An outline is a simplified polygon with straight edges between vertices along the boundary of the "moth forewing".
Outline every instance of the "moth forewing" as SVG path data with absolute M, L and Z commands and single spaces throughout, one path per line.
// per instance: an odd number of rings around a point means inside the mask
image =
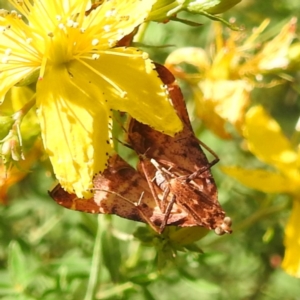
M 230 227 L 231 223 L 230 218 L 225 216 L 225 212 L 224 212 L 219 204 L 211 201 L 211 198 L 200 190 L 199 190 L 197 186 L 193 185 L 186 184 L 185 180 L 178 178 L 171 178 L 170 181 L 170 187 L 171 192 L 176 196 L 175 201 L 179 207 L 184 207 L 193 217 L 196 221 L 199 226 L 202 226 L 215 231 L 216 233 L 220 235 L 224 233 L 231 233 L 232 231 Z
M 175 225 L 183 227 L 195 226 L 195 220 L 184 210 L 183 210 L 175 204 L 169 205 L 171 201 L 169 194 L 164 190 L 163 194 L 155 199 L 153 191 L 151 188 L 150 180 L 149 176 L 145 178 L 119 156 L 115 154 L 109 161 L 108 167 L 102 174 L 98 174 L 94 179 L 95 191 L 95 199 L 100 203 L 105 201 L 100 195 L 105 196 L 105 199 L 109 198 L 112 199 L 109 204 L 109 210 L 113 210 L 113 213 L 123 217 L 128 218 L 147 223 L 156 231 L 162 233 L 162 227 L 169 225 Z M 146 170 L 153 168 L 152 170 L 156 170 L 155 166 L 146 159 L 144 160 L 141 155 L 141 163 L 143 160 L 147 165 Z M 162 203 L 167 208 L 162 211 L 157 203 Z M 158 193 L 160 192 L 155 184 L 152 188 Z M 172 210 L 172 214 L 166 218 L 166 213 Z M 110 194 L 110 196 L 103 194 L 103 192 Z M 137 213 L 140 218 L 138 220 Z
M 115 153 L 109 160 L 107 169 L 102 173 L 96 175 L 93 181 L 94 185 L 93 191 L 95 196 L 87 200 L 79 198 L 74 194 L 69 194 L 59 185 L 49 192 L 50 196 L 60 205 L 69 209 L 95 214 L 114 214 L 127 219 L 148 223 L 156 232 L 161 233 L 160 227 L 162 223 L 165 223 L 165 216 L 157 206 L 147 182 L 145 178 L 119 156 Z M 176 225 L 184 227 L 194 225 L 194 220 L 185 212 L 177 209 L 167 221 L 167 225 Z

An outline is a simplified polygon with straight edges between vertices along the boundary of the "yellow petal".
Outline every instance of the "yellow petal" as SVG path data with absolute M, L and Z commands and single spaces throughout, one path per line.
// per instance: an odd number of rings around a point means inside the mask
M 182 124 L 170 102 L 166 89 L 159 77 L 151 60 L 147 58 L 147 54 L 140 51 L 134 48 L 125 48 L 121 47 L 101 52 L 99 57 L 95 60 L 81 60 L 77 62 L 71 62 L 69 72 L 81 78 L 82 86 L 86 88 L 90 91 L 93 88 L 101 89 L 105 100 L 112 109 L 127 112 L 134 118 L 143 123 L 147 124 L 157 130 L 170 135 L 173 135 L 182 129 Z M 79 74 L 75 72 L 79 67 L 81 71 Z M 97 76 L 96 81 L 90 81 Z M 80 66 L 82 63 L 86 67 Z
M 206 101 L 202 92 L 198 87 L 197 87 L 193 89 L 193 90 L 196 106 L 196 111 L 197 115 L 206 126 L 217 135 L 223 139 L 230 139 L 231 137 L 230 133 L 226 130 L 225 126 L 226 122 L 221 116 L 216 113 L 215 107 L 215 103 L 212 101 Z
M 88 86 L 84 86 L 85 82 L 81 83 L 79 78 L 69 73 L 66 68 L 62 66 L 47 69 L 43 80 L 39 81 L 37 87 L 37 99 L 38 115 L 42 131 L 43 142 L 52 164 L 57 178 L 68 193 L 75 192 L 78 197 L 87 197 L 91 196 L 87 189 L 92 188 L 92 179 L 95 173 L 103 171 L 109 155 L 112 150 L 112 143 L 110 133 L 110 113 L 105 105 L 101 94 L 96 95 L 88 92 Z
M 275 166 L 283 171 L 284 171 L 288 168 L 294 168 L 297 161 L 297 153 L 293 149 L 288 139 L 284 136 L 279 124 L 266 113 L 262 106 L 254 106 L 246 113 L 246 124 L 244 132 L 245 136 L 247 139 L 250 151 L 260 159 L 267 163 Z
M 29 75 L 30 71 L 28 68 L 18 68 L 20 69 L 6 71 L 2 73 L 0 72 L 0 106 L 3 101 L 7 92 L 15 85 L 21 80 L 25 77 Z
M 165 62 L 166 67 L 167 66 L 173 66 L 178 65 L 181 63 L 185 63 L 190 64 L 197 67 L 201 73 L 205 72 L 210 66 L 210 62 L 206 52 L 202 48 L 190 47 L 184 47 L 175 50 L 168 56 Z
M 38 68 L 40 59 L 38 52 L 33 45 L 29 42 L 33 34 L 32 29 L 15 13 L 11 13 L 11 14 L 0 16 L 0 103 L 2 102 L 7 91 L 18 82 Z
M 233 125 L 237 131 L 241 131 L 241 125 L 243 124 L 245 111 L 249 104 L 249 95 L 251 88 L 249 84 L 242 80 L 203 80 L 199 84 L 200 93 L 196 91 L 195 96 L 196 96 L 197 114 L 202 121 L 218 135 L 224 138 L 229 138 L 230 134 L 226 130 L 225 126 L 227 122 Z
M 280 32 L 272 40 L 265 44 L 263 48 L 254 58 L 255 62 L 256 60 L 260 71 L 271 71 L 274 69 L 280 70 L 288 68 L 289 63 L 288 52 L 291 44 L 296 37 L 295 30 L 296 32 L 296 26 L 297 20 L 296 18 L 292 18 L 289 23 L 283 26 Z
M 144 22 L 151 10 L 152 6 L 157 0 L 109 0 L 111 1 L 106 1 L 95 10 L 91 11 L 90 15 L 84 20 L 83 27 L 87 29 L 86 34 L 91 36 L 95 39 L 99 39 L 99 48 L 105 49 L 106 48 L 110 48 L 116 44 L 121 38 L 130 33 L 138 26 Z
M 290 179 L 285 177 L 285 176 L 278 173 L 275 173 L 264 170 L 248 170 L 237 167 L 224 167 L 224 166 L 220 168 L 224 173 L 236 179 L 243 184 L 248 187 L 267 193 L 285 193 L 294 192 L 296 188 L 294 184 Z
M 296 199 L 293 204 L 293 207 L 291 215 L 285 229 L 285 240 L 284 238 L 285 250 L 284 259 L 282 263 L 282 268 L 289 274 L 295 277 L 300 278 L 300 232 L 299 228 L 300 210 L 300 203 L 299 199 Z

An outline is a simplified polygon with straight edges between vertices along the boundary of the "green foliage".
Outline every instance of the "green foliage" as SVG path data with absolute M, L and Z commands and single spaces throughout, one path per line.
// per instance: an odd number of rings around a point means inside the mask
M 0 285 L 0 298 L 8 299 L 130 299 L 200 299 L 242 299 L 246 298 L 263 299 L 295 299 L 300 291 L 298 281 L 285 274 L 278 266 L 278 259 L 283 252 L 282 239 L 286 214 L 282 209 L 282 203 L 287 203 L 288 199 L 282 196 L 271 199 L 260 193 L 255 193 L 235 184 L 223 175 L 215 174 L 219 184 L 220 196 L 225 208 L 235 222 L 233 235 L 220 237 L 211 233 L 197 244 L 199 248 L 186 251 L 176 250 L 176 258 L 169 243 L 161 243 L 144 225 L 114 217 L 100 215 L 97 222 L 97 216 L 64 209 L 59 206 L 45 194 L 52 181 L 45 176 L 45 169 L 33 172 L 23 183 L 11 189 L 10 198 L 15 198 L 9 205 L 0 207 L 0 264 L 1 268 Z M 96 281 L 92 288 L 97 296 L 85 298 L 93 271 L 96 275 Z M 268 236 L 270 230 L 274 232 L 273 237 Z M 156 243 L 148 241 L 156 239 Z
M 211 232 L 203 239 L 192 246 L 179 247 L 169 240 L 156 236 L 144 225 L 113 216 L 91 215 L 64 209 L 51 200 L 46 191 L 53 185 L 53 179 L 45 176 L 50 172 L 45 164 L 40 164 L 21 182 L 9 190 L 9 204 L 0 206 L 0 298 L 5 300 L 108 299 L 152 300 L 157 299 L 187 299 L 191 300 L 226 299 L 245 299 L 268 300 L 280 299 L 293 300 L 299 299 L 300 291 L 299 279 L 291 278 L 279 268 L 284 250 L 282 240 L 291 202 L 290 197 L 283 195 L 268 195 L 245 188 L 223 174 L 214 166 L 213 171 L 218 185 L 220 202 L 233 221 L 233 234 L 220 237 Z M 166 24 L 152 24 L 146 33 L 145 42 L 152 45 L 200 46 L 205 47 L 210 39 L 209 35 L 211 22 L 200 16 L 189 16 L 193 21 L 206 23 L 203 27 L 192 28 L 186 25 L 173 22 Z M 262 1 L 250 2 L 245 0 L 224 15 L 225 20 L 235 16 L 238 25 L 245 25 L 247 35 L 253 26 L 258 26 L 264 17 L 270 17 L 274 27 L 283 20 L 291 18 L 293 12 L 300 9 L 299 1 Z M 300 113 L 299 96 L 291 82 L 283 85 L 261 91 L 254 91 L 252 96 L 255 102 L 262 103 L 280 123 L 288 136 Z M 242 152 L 236 141 L 225 141 L 218 138 L 194 120 L 193 124 L 197 135 L 217 153 L 225 166 L 234 163 L 255 167 L 261 164 L 247 152 Z M 163 62 L 166 57 L 175 47 L 158 48 L 150 48 L 146 49 L 156 61 Z M 187 99 L 191 91 L 183 87 Z M 189 102 L 189 107 L 193 112 L 193 103 Z

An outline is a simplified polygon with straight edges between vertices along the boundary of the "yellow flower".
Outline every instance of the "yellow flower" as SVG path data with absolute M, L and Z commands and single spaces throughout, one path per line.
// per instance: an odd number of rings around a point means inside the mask
M 33 79 L 38 75 L 36 90 L 36 105 L 44 146 L 49 156 L 57 178 L 68 192 L 75 192 L 79 198 L 91 196 L 87 189 L 92 188 L 92 178 L 95 174 L 104 170 L 107 159 L 113 150 L 112 131 L 112 109 L 127 112 L 136 119 L 170 135 L 180 130 L 182 125 L 170 103 L 165 88 L 159 78 L 152 62 L 145 53 L 133 47 L 117 47 L 117 43 L 125 36 L 129 34 L 146 19 L 156 0 L 132 0 L 128 1 L 118 0 L 105 1 L 85 17 L 85 11 L 91 7 L 90 0 L 49 1 L 9 0 L 23 15 L 29 22 L 25 22 L 17 12 L 0 10 L 0 101 L 4 99 L 5 94 L 15 85 L 19 83 L 25 84 L 31 76 Z
M 276 171 L 260 170 L 248 170 L 237 167 L 222 167 L 222 170 L 227 174 L 235 178 L 245 185 L 252 188 L 268 193 L 289 193 L 294 199 L 292 212 L 285 229 L 285 236 L 284 243 L 286 248 L 282 267 L 287 273 L 300 278 L 300 232 L 299 228 L 300 210 L 300 174 L 299 170 L 300 162 L 300 152 L 294 150 L 292 145 L 289 140 L 285 137 L 278 123 L 268 115 L 261 106 L 257 106 L 250 109 L 246 115 L 246 119 L 244 132 L 250 151 L 262 161 L 274 167 Z
M 196 112 L 198 116 L 209 129 L 222 138 L 227 139 L 232 138 L 232 129 L 226 125 L 230 124 L 237 132 L 241 133 L 241 129 L 244 122 L 244 115 L 250 103 L 250 93 L 256 86 L 265 87 L 271 87 L 284 81 L 273 79 L 269 84 L 263 83 L 263 75 L 266 74 L 282 75 L 282 71 L 296 66 L 297 56 L 295 51 L 300 49 L 298 48 L 291 52 L 291 44 L 295 38 L 296 20 L 294 17 L 290 22 L 283 26 L 281 30 L 274 38 L 267 42 L 263 43 L 259 41 L 264 39 L 263 32 L 270 22 L 267 18 L 261 24 L 247 39 L 244 39 L 244 33 L 232 31 L 226 41 L 223 37 L 223 31 L 219 23 L 214 24 L 215 42 L 209 49 L 215 49 L 212 59 L 204 49 L 192 47 L 182 48 L 176 50 L 170 54 L 166 61 L 166 66 L 170 69 L 179 77 L 187 81 L 191 85 L 196 105 Z M 178 65 L 184 63 L 197 67 L 197 72 L 193 74 L 186 74 Z
M 166 66 L 170 69 L 178 76 L 189 82 L 192 89 L 195 102 L 197 115 L 207 127 L 220 137 L 226 139 L 231 138 L 231 133 L 227 129 L 226 124 L 230 122 L 239 132 L 244 120 L 244 113 L 250 102 L 250 93 L 253 87 L 247 80 L 244 80 L 236 74 L 233 74 L 231 69 L 236 58 L 237 50 L 235 45 L 231 45 L 226 47 L 221 47 L 211 62 L 206 52 L 201 48 L 190 47 L 177 49 L 169 55 L 166 61 Z M 180 63 L 190 64 L 196 67 L 199 72 L 195 74 L 186 74 L 177 67 Z
M 30 111 L 26 113 L 26 109 L 27 99 L 31 99 L 34 93 L 29 87 L 25 86 L 26 87 L 12 87 L 5 97 L 5 102 L 1 105 L 0 120 L 0 203 L 6 203 L 8 199 L 7 192 L 11 186 L 20 181 L 29 174 L 31 166 L 36 163 L 37 159 L 43 157 L 44 155 L 41 139 L 39 138 L 40 132 L 40 127 L 37 121 L 37 117 L 34 111 Z M 21 119 L 23 119 L 18 129 L 13 125 Z M 20 131 L 23 140 L 19 140 L 18 130 Z
M 286 70 L 293 67 L 294 62 L 295 63 L 294 59 L 290 56 L 291 46 L 296 37 L 296 31 L 297 19 L 294 17 L 282 27 L 279 33 L 270 40 L 264 43 L 259 50 L 255 55 L 250 56 L 245 63 L 241 65 L 239 71 L 241 75 L 246 74 L 244 75 L 250 74 L 254 75 L 259 74 L 274 74 L 278 73 L 281 74 L 283 70 Z M 254 32 L 244 43 L 243 47 L 247 49 L 248 47 L 253 49 L 258 43 L 257 40 L 260 35 L 263 39 L 263 35 L 262 33 L 269 24 L 271 20 L 267 19 L 262 22 L 262 24 Z
M 4 165 L 2 160 L 0 157 L 0 204 L 6 204 L 9 199 L 7 195 L 9 188 L 15 184 L 20 181 L 29 174 L 31 166 L 36 163 L 37 157 L 42 155 L 42 145 L 40 140 L 36 140 L 29 151 L 25 151 L 26 160 L 20 160 L 17 164 L 8 167 Z

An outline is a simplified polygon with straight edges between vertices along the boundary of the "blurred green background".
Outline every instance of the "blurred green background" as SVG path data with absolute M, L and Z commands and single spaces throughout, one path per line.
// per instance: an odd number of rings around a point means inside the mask
M 68 210 L 57 205 L 47 194 L 54 182 L 47 163 L 36 162 L 32 168 L 32 172 L 23 180 L 9 190 L 8 203 L 0 206 L 0 299 L 12 300 L 19 299 L 134 299 L 140 300 L 165 299 L 202 299 L 257 299 L 262 300 L 283 299 L 287 300 L 300 299 L 300 281 L 286 274 L 279 266 L 284 252 L 283 241 L 284 227 L 290 212 L 291 200 L 288 196 L 266 194 L 248 189 L 222 173 L 216 165 L 212 170 L 219 190 L 219 199 L 224 209 L 233 221 L 233 234 L 220 237 L 211 233 L 197 243 L 204 253 L 178 252 L 176 257 L 162 268 L 158 268 L 158 256 L 164 255 L 161 250 L 164 240 L 154 239 L 152 244 L 146 245 L 132 235 L 137 228 L 146 226 L 114 216 L 96 216 Z M 147 49 L 152 59 L 162 64 L 169 53 L 179 47 L 188 46 L 206 47 L 212 40 L 212 21 L 201 16 L 192 16 L 184 13 L 179 16 L 204 24 L 200 27 L 190 27 L 181 23 L 151 24 L 147 30 L 144 40 L 145 44 L 154 45 L 173 44 L 173 47 Z M 271 19 L 270 27 L 278 31 L 300 8 L 300 1 L 249 1 L 245 0 L 223 15 L 225 19 L 236 18 L 236 24 L 245 26 L 245 34 L 250 34 L 253 27 L 258 26 L 266 17 Z M 262 103 L 281 125 L 287 135 L 291 135 L 300 113 L 299 95 L 288 82 L 282 85 L 261 91 L 254 91 L 252 97 L 258 103 Z M 230 165 L 234 164 L 254 166 L 259 162 L 248 153 L 242 151 L 238 140 L 224 141 L 205 128 L 196 119 L 193 123 L 198 137 L 217 153 L 223 165 Z M 189 106 L 193 109 L 189 88 L 181 84 Z M 90 274 L 98 267 L 94 283 L 90 278 Z M 290 75 L 299 81 L 297 70 Z M 7 1 L 0 1 L 0 7 Z M 95 296 L 89 295 L 95 290 Z

